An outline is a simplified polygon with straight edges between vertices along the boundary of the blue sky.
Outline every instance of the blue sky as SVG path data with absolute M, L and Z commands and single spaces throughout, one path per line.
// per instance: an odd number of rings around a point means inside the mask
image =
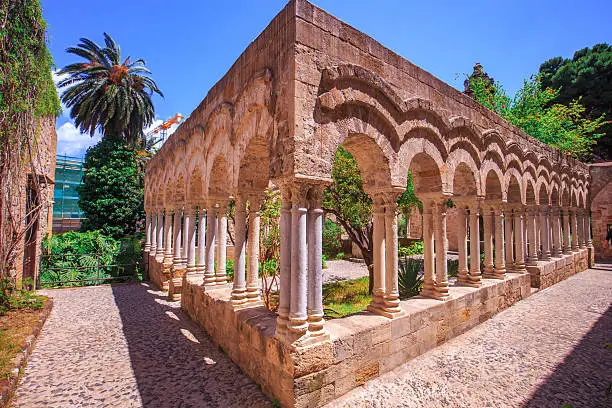
M 463 73 L 470 73 L 474 63 L 478 62 L 511 93 L 519 88 L 523 79 L 536 72 L 543 61 L 554 56 L 571 57 L 576 50 L 602 42 L 612 42 L 612 1 L 536 1 L 513 0 L 509 1 L 405 0 L 314 0 L 312 2 L 458 89 L 463 90 Z M 81 36 L 103 43 L 102 33 L 106 31 L 121 45 L 123 55 L 145 59 L 165 97 L 154 99 L 157 117 L 161 120 L 180 112 L 187 117 L 205 96 L 208 90 L 227 70 L 248 45 L 286 4 L 285 0 L 233 1 L 184 0 L 167 1 L 109 0 L 102 2 L 84 2 L 80 0 L 41 0 L 48 26 L 51 52 L 58 68 L 74 61 L 74 57 L 64 52 L 66 48 L 76 44 Z M 82 155 L 87 147 L 97 140 L 79 134 L 70 121 L 66 111 L 58 120 L 58 154 Z

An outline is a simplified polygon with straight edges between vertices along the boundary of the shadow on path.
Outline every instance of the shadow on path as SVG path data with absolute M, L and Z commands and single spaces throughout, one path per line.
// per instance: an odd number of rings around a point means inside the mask
M 608 304 L 600 307 L 594 306 L 589 307 L 590 312 L 602 314 L 599 319 L 565 359 L 556 367 L 554 371 L 535 392 L 525 407 L 532 408 L 558 408 L 568 405 L 574 408 L 607 408 L 612 407 L 612 308 Z
M 168 302 L 163 293 L 155 290 L 149 284 L 117 284 L 112 286 L 113 295 L 120 314 L 124 333 L 129 348 L 130 360 L 144 407 L 170 408 L 175 407 L 248 407 L 252 408 L 270 406 L 270 402 L 259 389 L 209 338 L 204 332 L 181 311 L 179 302 Z

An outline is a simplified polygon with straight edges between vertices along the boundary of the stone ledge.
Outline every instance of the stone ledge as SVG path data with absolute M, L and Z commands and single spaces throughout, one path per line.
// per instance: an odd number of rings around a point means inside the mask
M 331 320 L 325 324 L 331 339 L 311 346 L 298 348 L 291 347 L 275 338 L 276 315 L 261 306 L 236 310 L 232 308 L 230 284 L 206 289 L 194 281 L 184 280 L 182 307 L 189 316 L 203 327 L 211 337 L 246 374 L 259 384 L 268 396 L 278 399 L 284 407 L 313 407 L 320 406 L 375 377 L 390 370 L 464 332 L 531 294 L 530 275 L 509 273 L 505 280 L 483 279 L 483 285 L 478 288 L 451 286 L 449 299 L 443 302 L 421 297 L 412 298 L 401 302 L 405 314 L 393 320 L 365 311 L 340 319 Z
M 53 298 L 47 297 L 44 308 L 39 317 L 39 320 L 29 336 L 26 339 L 26 344 L 23 350 L 12 360 L 12 364 L 15 368 L 12 370 L 9 378 L 4 380 L 0 381 L 0 406 L 9 406 L 11 398 L 16 389 L 23 370 L 27 364 L 28 359 L 34 349 L 37 340 L 47 319 L 53 308 Z
M 570 254 L 564 254 L 559 258 L 553 258 L 549 261 L 538 261 L 536 265 L 527 265 L 526 268 L 531 277 L 531 286 L 535 288 L 542 289 L 549 287 L 579 272 L 586 270 L 589 265 L 589 248 L 584 248 Z

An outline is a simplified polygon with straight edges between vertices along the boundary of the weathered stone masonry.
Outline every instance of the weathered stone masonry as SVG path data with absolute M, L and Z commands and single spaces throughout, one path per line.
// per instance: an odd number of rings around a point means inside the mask
M 152 160 L 146 175 L 147 246 L 145 250 L 152 279 L 182 298 L 182 306 L 262 389 L 285 406 L 318 406 L 466 330 L 530 294 L 530 286 L 545 287 L 586 268 L 591 239 L 588 209 L 589 168 L 528 136 L 470 99 L 351 27 L 303 0 L 291 1 L 247 49 Z M 334 154 L 340 144 L 350 151 L 358 162 L 366 191 L 374 201 L 374 291 L 368 312 L 329 322 L 323 322 L 321 266 L 322 191 L 330 182 Z M 424 287 L 420 297 L 400 302 L 398 292 L 396 199 L 405 188 L 408 169 L 413 173 L 416 193 L 423 203 Z M 258 280 L 259 204 L 270 181 L 279 188 L 282 197 L 281 224 L 280 300 L 278 317 L 262 307 Z M 456 205 L 457 227 L 453 229 L 459 254 L 459 277 L 449 282 L 446 265 L 448 242 L 446 201 L 451 198 Z M 233 284 L 227 284 L 225 274 L 227 207 L 230 198 L 235 199 L 235 268 Z M 485 255 L 484 270 L 480 268 L 481 239 Z

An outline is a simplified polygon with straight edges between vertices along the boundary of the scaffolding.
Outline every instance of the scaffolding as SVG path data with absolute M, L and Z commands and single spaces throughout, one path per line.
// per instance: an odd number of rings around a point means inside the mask
M 59 233 L 74 230 L 78 230 L 83 213 L 78 204 L 79 197 L 77 192 L 77 188 L 82 182 L 84 171 L 84 165 L 83 158 L 73 157 L 62 155 L 57 155 L 56 159 L 53 216 L 53 233 Z

